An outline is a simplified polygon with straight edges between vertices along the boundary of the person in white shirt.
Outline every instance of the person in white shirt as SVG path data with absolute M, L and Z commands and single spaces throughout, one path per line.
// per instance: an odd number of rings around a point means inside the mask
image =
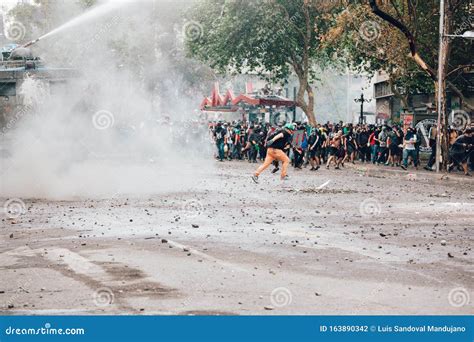
M 415 131 L 414 128 L 409 128 L 404 138 L 403 143 L 403 161 L 401 167 L 402 169 L 407 170 L 408 164 L 408 159 L 410 156 L 416 168 L 417 162 L 417 157 L 416 148 L 417 136 Z

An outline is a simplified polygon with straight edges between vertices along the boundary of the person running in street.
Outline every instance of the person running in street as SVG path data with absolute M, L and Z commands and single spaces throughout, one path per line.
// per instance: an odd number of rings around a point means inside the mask
M 321 141 L 321 145 L 319 153 L 320 164 L 322 165 L 326 163 L 327 161 L 327 152 L 329 144 L 328 133 L 328 129 L 329 128 L 325 127 L 320 131 Z
M 270 135 L 267 141 L 267 154 L 264 162 L 256 171 L 252 178 L 255 183 L 258 183 L 260 174 L 267 168 L 275 161 L 282 161 L 281 175 L 281 179 L 283 180 L 287 179 L 287 171 L 290 160 L 286 153 L 284 151 L 291 143 L 292 136 L 295 129 L 295 124 L 286 124 L 282 130 L 278 130 L 274 132 L 274 134 Z
M 340 151 L 339 151 L 342 146 L 342 131 L 338 131 L 330 141 L 329 146 L 329 157 L 326 164 L 326 168 L 329 169 L 329 167 L 332 161 L 334 161 L 335 165 L 335 169 L 340 169 L 340 162 L 342 162 Z
M 465 132 L 465 133 L 459 136 L 454 142 L 451 147 L 450 152 L 450 158 L 452 162 L 449 166 L 448 170 L 452 171 L 456 165 L 457 166 L 461 165 L 465 175 L 467 176 L 471 176 L 468 171 L 468 160 L 474 152 L 474 143 L 473 130 L 469 127 Z
M 309 161 L 311 165 L 311 167 L 310 171 L 315 171 L 319 169 L 320 167 L 320 163 L 319 154 L 318 154 L 320 150 L 322 142 L 321 141 L 321 137 L 318 129 L 313 128 L 310 135 L 308 139 L 309 157 Z
M 273 127 L 269 129 L 266 136 L 263 140 L 264 140 L 263 143 L 265 146 L 267 145 L 267 141 L 272 137 L 277 130 L 282 129 Z M 272 164 L 274 167 L 272 171 L 270 172 L 273 174 L 279 171 L 280 169 L 278 160 L 274 160 Z M 265 156 L 266 154 L 266 147 L 265 148 Z
M 351 126 L 350 124 L 349 129 L 345 135 L 346 147 L 346 154 L 342 163 L 343 163 L 347 160 L 348 160 L 353 164 L 355 164 L 356 152 L 358 149 L 357 141 L 356 140 L 352 125 Z

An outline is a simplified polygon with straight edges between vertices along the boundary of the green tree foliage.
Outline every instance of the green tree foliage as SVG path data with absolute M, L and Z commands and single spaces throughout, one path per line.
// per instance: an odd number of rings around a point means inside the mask
M 395 92 L 404 95 L 433 92 L 438 60 L 438 49 L 439 1 L 433 0 L 420 1 L 408 0 L 374 1 L 378 7 L 398 21 L 413 39 L 408 40 L 403 31 L 375 15 L 367 0 L 363 1 L 348 2 L 340 7 L 335 17 L 336 23 L 324 38 L 326 43 L 338 48 L 338 57 L 343 58 L 352 69 L 361 72 L 372 74 L 380 70 L 386 71 L 390 76 Z M 461 97 L 468 90 L 469 82 L 458 67 L 472 65 L 472 41 L 464 39 L 453 39 L 449 50 L 448 85 L 455 94 Z M 473 20 L 473 7 L 466 1 L 450 0 L 449 18 L 452 25 L 450 29 L 450 34 L 461 34 L 470 28 Z
M 269 80 L 284 83 L 292 73 L 297 75 L 300 87 L 297 96 L 297 104 L 306 114 L 310 123 L 315 125 L 313 83 L 317 78 L 316 66 L 332 65 L 335 61 L 331 58 L 333 46 L 322 46 L 320 39 L 328 30 L 332 23 L 330 14 L 333 7 L 319 6 L 320 1 L 298 0 L 237 0 L 233 1 L 219 0 L 203 0 L 196 5 L 186 24 L 195 34 L 188 34 L 187 47 L 190 55 L 207 63 L 216 70 L 223 73 L 255 73 Z

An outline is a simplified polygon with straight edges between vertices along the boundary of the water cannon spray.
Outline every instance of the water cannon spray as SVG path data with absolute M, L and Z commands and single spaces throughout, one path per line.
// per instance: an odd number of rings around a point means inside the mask
M 22 46 L 23 48 L 27 48 L 36 43 L 41 39 L 39 38 L 36 39 L 27 43 Z
M 23 45 L 22 48 L 28 48 L 42 39 L 56 34 L 68 28 L 76 26 L 80 24 L 107 14 L 112 11 L 117 9 L 122 6 L 128 4 L 133 3 L 133 0 L 117 1 L 109 0 L 104 3 L 93 8 L 67 22 L 38 38 Z

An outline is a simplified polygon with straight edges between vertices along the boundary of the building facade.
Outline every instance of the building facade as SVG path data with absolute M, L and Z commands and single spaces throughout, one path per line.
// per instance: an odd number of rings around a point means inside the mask
M 411 120 L 414 125 L 425 120 L 437 120 L 436 98 L 434 93 L 429 94 L 421 93 L 407 96 L 408 106 L 406 109 L 403 105 L 401 99 L 394 94 L 391 89 L 388 75 L 385 72 L 381 71 L 376 74 L 374 84 L 374 96 L 376 103 L 376 123 L 382 124 L 385 123 L 402 123 Z M 471 84 L 474 79 L 474 70 L 470 70 L 464 70 L 462 76 L 471 86 L 467 88 L 467 93 L 465 96 L 465 101 L 470 104 L 474 104 L 474 86 Z M 448 112 L 459 110 L 461 106 L 461 102 L 460 98 L 451 93 L 448 88 L 447 95 L 447 108 Z M 471 119 L 474 113 L 466 113 Z

